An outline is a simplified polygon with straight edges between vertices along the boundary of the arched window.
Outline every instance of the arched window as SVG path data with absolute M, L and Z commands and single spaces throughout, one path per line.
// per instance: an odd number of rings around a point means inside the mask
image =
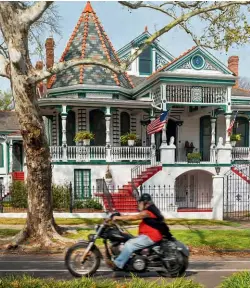
M 95 139 L 93 141 L 92 145 L 101 146 L 105 146 L 106 144 L 106 126 L 105 117 L 104 113 L 100 110 L 99 109 L 95 109 L 95 110 L 90 111 L 89 115 L 90 131 L 95 135 Z
M 247 118 L 243 117 L 237 117 L 235 122 L 234 125 L 233 130 L 233 134 L 241 134 L 241 140 L 239 141 L 237 141 L 236 146 L 239 147 L 248 147 L 249 145 L 249 139 L 248 122 Z
M 142 52 L 139 57 L 139 73 L 142 75 L 150 75 L 152 72 L 152 51 L 151 47 L 149 47 Z
M 210 157 L 210 153 L 211 137 L 211 123 L 210 116 L 204 116 L 200 118 L 200 152 L 202 156 L 202 160 L 204 161 L 208 161 Z
M 130 132 L 130 115 L 126 112 L 121 112 L 120 117 L 120 135 L 122 135 L 126 134 Z

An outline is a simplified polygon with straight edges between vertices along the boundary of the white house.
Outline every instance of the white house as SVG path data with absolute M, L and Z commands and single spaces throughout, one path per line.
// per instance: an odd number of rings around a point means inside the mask
M 96 186 L 96 179 L 104 178 L 108 164 L 112 177 L 112 185 L 122 187 L 113 191 L 117 195 L 123 195 L 127 210 L 133 210 L 134 204 L 131 194 L 131 177 L 136 187 L 150 186 L 156 202 L 163 210 L 170 211 L 182 217 L 215 218 L 222 219 L 223 193 L 223 174 L 230 170 L 235 160 L 249 160 L 249 140 L 250 92 L 238 87 L 238 56 L 230 56 L 227 67 L 205 49 L 200 47 L 193 47 L 176 58 L 156 41 L 132 63 L 126 74 L 118 75 L 102 67 L 92 66 L 83 66 L 71 68 L 49 79 L 46 91 L 39 91 L 40 98 L 38 99 L 45 121 L 53 168 L 53 182 L 72 181 L 75 197 L 81 199 L 93 196 L 92 186 Z M 111 43 L 90 3 L 87 3 L 61 57 L 60 62 L 81 57 L 94 57 L 98 59 L 105 59 L 116 64 L 126 59 L 151 34 L 146 30 L 116 52 Z M 25 164 L 21 138 L 18 133 L 18 125 L 14 112 L 0 112 L 0 128 L 2 136 L 0 155 L 0 177 L 7 186 L 13 172 L 21 172 L 14 174 L 13 178 L 22 178 L 22 171 L 25 175 Z M 169 120 L 163 131 L 151 136 L 147 135 L 146 126 L 159 115 L 161 110 L 169 110 Z M 88 147 L 74 141 L 75 134 L 79 131 L 90 131 L 96 135 Z M 50 37 L 46 42 L 46 68 L 52 67 L 54 61 L 54 41 Z M 241 135 L 241 140 L 236 143 L 236 147 L 232 147 L 227 131 L 236 111 L 238 112 L 232 133 Z M 121 145 L 120 136 L 129 132 L 136 133 L 138 140 L 135 146 Z M 245 181 L 241 175 L 236 175 L 241 181 Z M 188 154 L 193 159 L 187 159 Z

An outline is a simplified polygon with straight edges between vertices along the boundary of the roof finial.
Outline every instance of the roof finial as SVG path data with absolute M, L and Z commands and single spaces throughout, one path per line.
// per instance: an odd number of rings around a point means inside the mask
M 148 28 L 149 27 L 145 26 L 144 32 L 148 32 Z
M 93 13 L 93 9 L 91 5 L 90 1 L 87 1 L 87 3 L 84 10 L 84 13 Z

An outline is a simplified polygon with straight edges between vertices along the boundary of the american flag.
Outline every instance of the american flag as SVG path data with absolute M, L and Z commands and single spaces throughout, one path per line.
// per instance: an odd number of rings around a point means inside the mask
M 238 112 L 238 110 L 235 114 L 234 118 L 233 119 L 230 124 L 229 128 L 227 130 L 228 135 L 230 136 L 232 133 L 233 127 L 236 120 L 236 119 Z
M 168 111 L 164 111 L 159 117 L 150 123 L 147 127 L 147 134 L 149 135 L 154 134 L 162 130 L 165 124 L 168 120 Z

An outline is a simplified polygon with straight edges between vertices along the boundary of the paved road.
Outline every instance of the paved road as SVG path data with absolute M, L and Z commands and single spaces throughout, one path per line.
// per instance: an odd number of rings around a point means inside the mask
M 23 274 L 27 274 L 43 278 L 52 277 L 56 279 L 72 279 L 72 277 L 65 268 L 64 265 L 63 257 L 47 256 L 22 256 L 16 255 L 8 256 L 0 256 L 0 277 L 7 275 L 14 274 L 18 275 Z M 189 268 L 187 272 L 187 278 L 191 278 L 203 284 L 208 288 L 214 288 L 220 283 L 223 278 L 228 276 L 235 272 L 250 270 L 250 261 L 242 259 L 225 259 L 221 260 L 211 261 L 197 260 L 191 260 Z M 129 278 L 129 274 L 125 274 L 121 272 L 114 272 L 103 265 L 95 276 L 96 278 L 105 277 L 117 279 L 125 276 Z M 157 275 L 153 273 L 148 273 L 140 276 L 150 279 L 156 279 Z

